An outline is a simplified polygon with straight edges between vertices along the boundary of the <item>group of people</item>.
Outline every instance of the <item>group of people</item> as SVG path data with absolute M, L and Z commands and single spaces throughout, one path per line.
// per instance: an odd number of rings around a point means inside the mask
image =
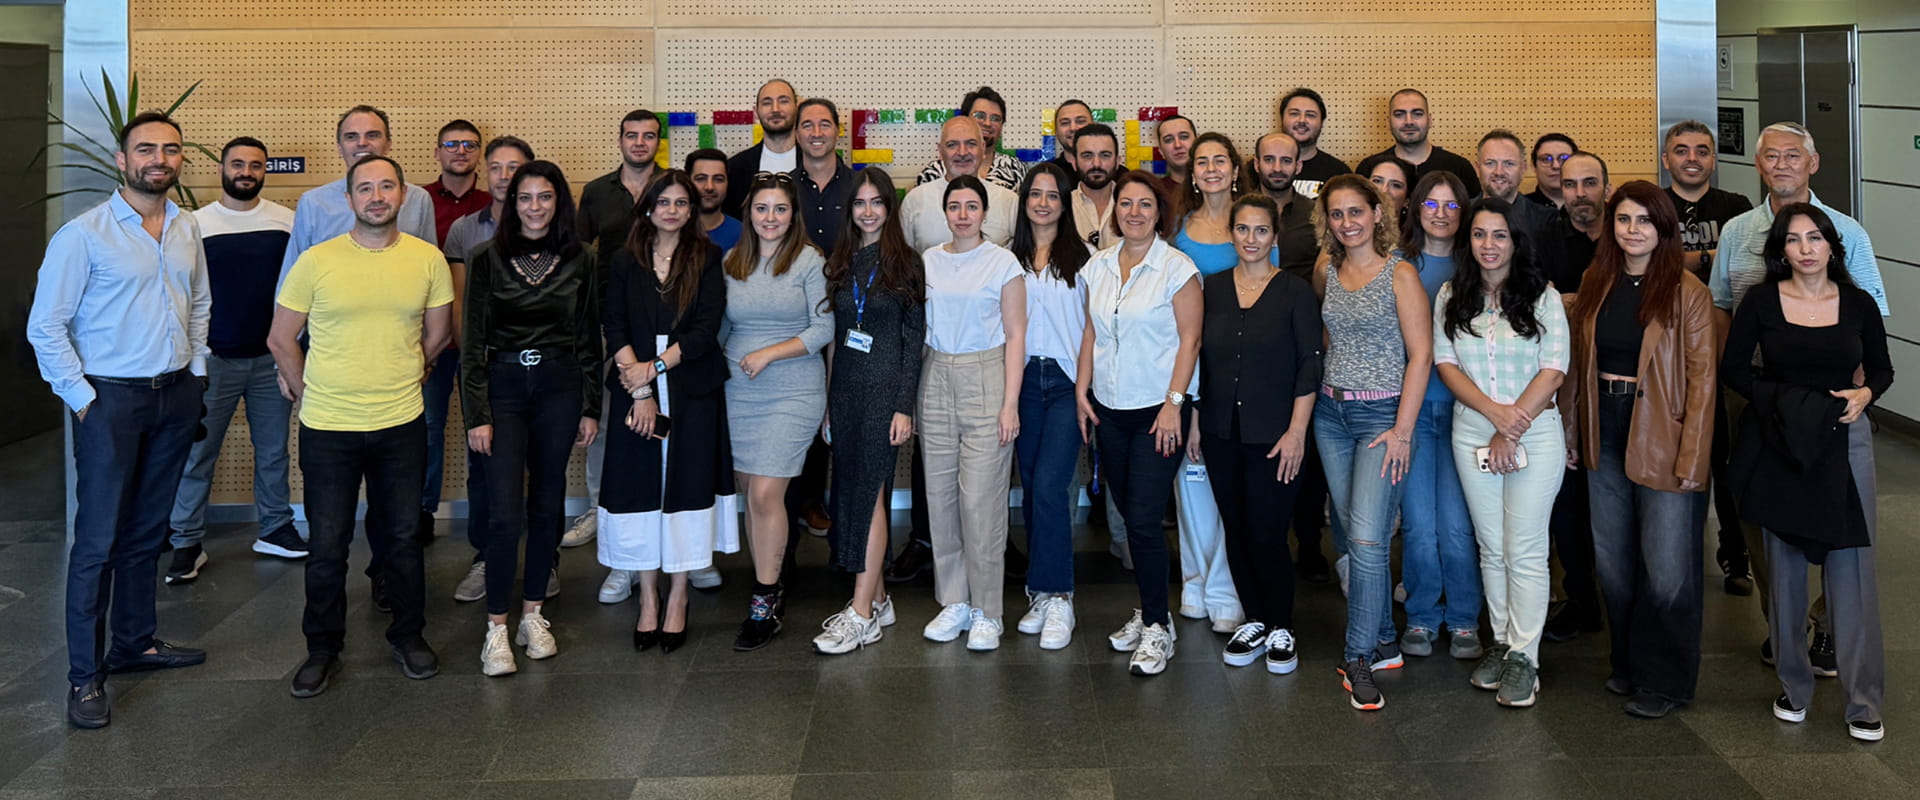
M 580 189 L 525 141 L 454 121 L 438 132 L 439 179 L 414 187 L 391 157 L 386 114 L 356 105 L 336 125 L 345 178 L 305 193 L 294 212 L 260 198 L 267 146 L 244 136 L 223 148 L 221 201 L 186 215 L 166 198 L 181 169 L 181 131 L 165 114 L 140 114 L 120 132 L 121 190 L 56 233 L 42 267 L 29 330 L 45 377 L 73 412 L 80 501 L 68 578 L 69 721 L 83 728 L 108 724 L 107 673 L 200 664 L 205 652 L 155 639 L 153 568 L 172 530 L 167 584 L 191 582 L 200 570 L 208 477 L 238 398 L 245 397 L 254 444 L 260 553 L 305 560 L 307 658 L 291 676 L 296 698 L 326 691 L 345 644 L 345 564 L 363 484 L 374 605 L 394 615 L 386 635 L 404 675 L 431 678 L 421 546 L 432 537 L 448 398 L 457 385 L 466 432 L 472 566 L 453 596 L 485 602 L 482 671 L 498 676 L 559 651 L 542 606 L 557 590 L 560 549 L 597 541 L 603 603 L 639 596 L 634 648 L 669 653 L 686 643 L 688 588 L 718 586 L 713 554 L 751 549 L 753 581 L 735 650 L 764 648 L 786 622 L 783 576 L 799 527 L 824 528 L 853 595 L 811 642 L 824 655 L 873 646 L 897 620 L 887 586 L 931 569 L 939 609 L 922 636 L 991 651 L 1004 639 L 1006 577 L 1023 574 L 1028 605 L 1015 627 L 1049 651 L 1068 646 L 1075 630 L 1072 528 L 1083 449 L 1098 467 L 1092 497 L 1138 587 L 1139 608 L 1107 637 L 1137 675 L 1161 674 L 1177 649 L 1173 614 L 1211 621 L 1227 665 L 1296 670 L 1295 579 L 1331 580 L 1318 534 L 1328 508 L 1348 614 L 1338 673 L 1355 709 L 1385 708 L 1377 675 L 1445 646 L 1504 707 L 1535 704 L 1544 642 L 1609 629 L 1612 691 L 1634 716 L 1661 717 L 1693 700 L 1699 667 L 1706 490 L 1718 485 L 1719 560 L 1731 594 L 1759 588 L 1783 691 L 1772 713 L 1803 721 L 1819 674 L 1841 676 L 1851 736 L 1879 740 L 1884 669 L 1873 563 L 1875 489 L 1868 409 L 1890 386 L 1885 296 L 1864 230 L 1807 188 L 1820 158 L 1798 123 L 1770 124 L 1754 143 L 1766 195 L 1759 205 L 1713 187 L 1714 132 L 1695 121 L 1667 129 L 1661 156 L 1673 182 L 1611 184 L 1604 159 L 1554 132 L 1529 145 L 1503 129 L 1484 135 L 1472 161 L 1431 143 L 1428 99 L 1408 88 L 1387 103 L 1393 146 L 1350 167 L 1317 147 L 1327 107 L 1312 89 L 1294 89 L 1278 105 L 1283 128 L 1240 147 L 1179 115 L 1157 125 L 1166 175 L 1123 168 L 1124 140 L 1076 100 L 1055 110 L 1059 158 L 1025 166 L 999 150 L 1007 103 L 987 86 L 967 95 L 904 198 L 887 171 L 843 160 L 837 106 L 773 79 L 755 97 L 763 141 L 733 156 L 706 148 L 659 168 L 660 117 L 637 109 L 618 124 L 619 166 Z M 897 458 L 913 443 L 913 541 L 891 553 L 889 516 Z M 287 506 L 287 418 L 296 401 L 308 534 L 298 533 Z M 567 524 L 565 464 L 586 447 L 592 511 Z M 1009 542 L 1010 476 L 1018 464 L 1026 553 Z M 1162 520 L 1177 505 L 1180 595 Z M 1808 613 L 1807 565 L 1822 564 L 1825 593 Z M 1519 192 L 1530 163 L 1539 189 Z

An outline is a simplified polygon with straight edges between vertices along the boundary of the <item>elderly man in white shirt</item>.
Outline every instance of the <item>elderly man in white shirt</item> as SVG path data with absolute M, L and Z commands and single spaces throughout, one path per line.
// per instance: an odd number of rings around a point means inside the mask
M 909 245 L 919 252 L 947 243 L 952 237 L 946 220 L 944 197 L 950 179 L 944 176 L 918 185 L 905 196 L 901 208 L 902 220 Z M 986 157 L 984 138 L 978 121 L 970 117 L 956 116 L 943 123 L 937 147 L 938 154 L 946 167 L 946 176 L 974 175 L 982 158 Z M 983 239 L 1003 247 L 1012 238 L 1019 198 L 1012 191 L 988 181 Z

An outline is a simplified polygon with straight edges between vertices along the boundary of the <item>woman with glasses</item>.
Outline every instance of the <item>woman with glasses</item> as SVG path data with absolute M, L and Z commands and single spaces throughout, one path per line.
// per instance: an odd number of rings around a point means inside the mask
M 1749 290 L 1735 313 L 1721 362 L 1728 388 L 1748 399 L 1753 422 L 1743 425 L 1729 471 L 1744 518 L 1762 527 L 1769 570 L 1769 618 L 1783 693 L 1773 702 L 1774 717 L 1790 724 L 1804 721 L 1816 686 L 1807 648 L 1808 564 L 1821 564 L 1850 736 L 1861 741 L 1880 741 L 1885 735 L 1880 709 L 1885 683 L 1884 649 L 1874 556 L 1877 531 L 1877 484 L 1869 408 L 1891 387 L 1893 375 L 1882 318 L 1872 296 L 1855 286 L 1846 267 L 1846 247 L 1827 212 L 1812 203 L 1794 203 L 1778 209 L 1763 248 L 1767 281 Z
M 749 185 L 745 212 L 747 231 L 722 262 L 727 277 L 724 346 L 732 383 L 725 397 L 735 465 L 748 496 L 748 517 L 755 581 L 748 618 L 742 623 L 733 649 L 747 652 L 766 646 L 780 629 L 786 605 L 780 577 L 787 546 L 788 528 L 784 497 L 788 482 L 802 471 L 806 452 L 826 413 L 825 365 L 819 355 L 833 334 L 822 255 L 808 242 L 793 178 L 784 173 L 761 173 Z
M 573 198 L 562 170 L 551 162 L 533 161 L 515 172 L 508 189 L 509 203 L 494 239 L 472 254 L 465 307 L 461 387 L 470 449 L 491 458 L 491 528 L 487 536 L 487 627 L 480 658 L 484 675 L 497 676 L 517 671 L 506 623 L 522 537 L 527 540 L 521 620 L 514 638 L 532 660 L 556 656 L 557 646 L 542 611 L 553 558 L 565 520 L 566 463 L 574 447 L 586 447 L 597 436 L 600 405 L 599 289 L 592 255 L 575 237 Z
M 1402 578 L 1407 591 L 1404 605 L 1407 623 L 1400 642 L 1403 654 L 1421 657 L 1431 655 L 1443 624 L 1448 631 L 1448 653 L 1456 659 L 1476 659 L 1482 655 L 1477 622 L 1481 605 L 1481 576 L 1473 526 L 1452 455 L 1455 397 L 1436 370 L 1430 377 L 1414 433 L 1414 454 L 1402 503 Z M 1431 302 L 1459 268 L 1470 265 L 1469 238 L 1463 227 L 1466 189 L 1457 176 L 1441 169 L 1422 178 L 1408 198 L 1412 220 L 1402 233 L 1400 252 L 1414 266 Z M 1443 347 L 1436 337 L 1436 352 Z
M 708 241 L 698 221 L 698 190 L 684 170 L 666 170 L 641 195 L 626 245 L 612 256 L 604 334 L 614 363 L 607 379 L 620 387 L 611 393 L 605 463 L 608 477 L 599 496 L 598 545 L 601 562 L 614 569 L 637 572 L 639 613 L 633 634 L 634 649 L 670 653 L 685 645 L 690 572 L 711 567 L 714 553 L 739 550 L 738 511 L 724 390 L 728 374 L 718 338 L 727 301 L 720 250 Z M 663 614 L 659 585 L 664 571 L 668 585 Z

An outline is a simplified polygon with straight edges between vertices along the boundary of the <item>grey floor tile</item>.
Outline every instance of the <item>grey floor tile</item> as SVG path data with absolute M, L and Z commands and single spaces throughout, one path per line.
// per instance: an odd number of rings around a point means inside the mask
M 1421 767 L 1433 788 L 1428 797 L 1473 799 L 1499 797 L 1526 798 L 1553 798 L 1557 800 L 1598 800 L 1605 796 L 1589 782 L 1577 765 L 1567 759 L 1522 759 L 1492 762 L 1459 762 L 1425 765 Z
M 1742 800 L 1761 797 L 1760 793 L 1726 762 L 1712 754 L 1691 756 L 1612 758 L 1577 758 L 1575 763 L 1591 785 L 1605 797 L 1631 797 L 1637 800 L 1699 800 L 1703 798 Z
M 944 771 L 922 771 L 918 772 L 872 772 L 799 775 L 795 781 L 791 796 L 795 800 L 843 800 L 847 798 L 920 798 L 926 800 L 944 800 L 955 797 L 951 773 Z
M 1609 671 L 1604 660 L 1569 660 L 1555 663 L 1550 693 L 1544 687 L 1532 712 L 1563 753 L 1572 758 L 1599 757 L 1614 758 L 1712 755 L 1712 748 L 1685 721 L 1695 710 L 1686 706 L 1657 721 L 1628 716 L 1623 709 L 1625 699 L 1608 693 L 1602 688 Z
M 670 713 L 678 683 L 622 674 L 592 674 L 584 675 L 519 675 L 506 679 L 474 678 L 484 684 L 469 702 L 484 702 L 497 722 L 493 735 L 498 744 L 497 754 L 483 776 L 488 780 L 632 779 L 641 775 L 648 764 L 648 749 L 655 746 L 669 726 L 680 727 L 689 722 Z
M 746 776 L 656 778 L 641 779 L 635 782 L 631 800 L 786 800 L 794 791 L 795 777 L 791 775 L 752 775 Z
M 1765 797 L 1786 800 L 1813 797 L 1912 797 L 1920 788 L 1896 775 L 1862 745 L 1862 752 L 1815 755 L 1778 755 L 1766 757 L 1729 759 L 1731 766 Z
M 1182 762 L 1163 759 L 1142 760 L 1129 767 L 1114 767 L 1109 772 L 1115 799 L 1120 800 L 1163 800 L 1167 798 L 1236 798 L 1281 796 L 1266 770 L 1243 766 L 1208 768 L 1181 766 Z
M 1257 745 L 1248 728 L 1231 708 L 1232 697 L 1221 669 L 1216 663 L 1173 663 L 1160 675 L 1149 677 L 1132 676 L 1122 664 L 1092 664 L 1090 673 L 1108 767 L 1127 768 L 1150 764 L 1175 764 L 1194 768 L 1240 766 L 1256 763 Z
M 1475 689 L 1462 680 L 1419 693 L 1407 692 L 1397 693 L 1382 679 L 1389 706 L 1379 712 L 1391 722 L 1411 760 L 1441 762 L 1507 760 L 1511 759 L 1535 761 L 1562 755 L 1547 727 L 1539 708 L 1510 708 L 1497 705 L 1494 693 Z M 1539 694 L 1539 704 L 1553 702 L 1544 687 Z
M 957 798 L 990 798 L 996 800 L 1110 800 L 1116 796 L 1109 772 L 1105 769 L 1048 769 L 1044 770 L 963 770 L 953 772 L 953 795 Z
M 1100 768 L 1105 765 L 1090 683 L 1085 664 L 1063 663 L 1039 665 L 993 665 L 830 672 L 821 675 L 800 772 L 875 771 L 873 753 L 886 752 L 887 770 Z
M 455 783 L 327 784 L 292 784 L 249 786 L 204 786 L 174 787 L 162 790 L 153 795 L 154 800 L 341 800 L 348 798 L 355 800 L 464 800 L 474 795 L 477 784 L 466 782 Z
M 786 671 L 759 671 L 749 674 L 691 673 L 679 687 L 672 708 L 656 720 L 660 725 L 657 737 L 646 753 L 639 777 L 652 777 L 757 774 L 789 774 L 797 772 L 816 695 L 817 676 L 813 671 L 794 670 Z
M 1276 797 L 1299 798 L 1306 800 L 1398 800 L 1408 798 L 1433 796 L 1434 790 L 1422 766 L 1404 763 L 1366 763 L 1362 764 L 1300 764 L 1272 767 L 1267 770 Z
M 492 781 L 477 783 L 469 797 L 473 800 L 523 800 L 529 797 L 556 797 L 571 800 L 627 800 L 634 795 L 634 781 L 630 779 L 615 780 Z

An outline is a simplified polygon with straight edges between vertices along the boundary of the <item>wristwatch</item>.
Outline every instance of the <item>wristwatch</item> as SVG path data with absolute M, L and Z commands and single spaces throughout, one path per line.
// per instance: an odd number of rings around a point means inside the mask
M 1186 400 L 1186 394 L 1177 391 L 1169 390 L 1166 395 L 1166 401 L 1177 408 L 1183 405 Z
M 653 365 L 657 373 L 663 373 L 667 371 L 668 367 L 663 358 L 656 358 Z

